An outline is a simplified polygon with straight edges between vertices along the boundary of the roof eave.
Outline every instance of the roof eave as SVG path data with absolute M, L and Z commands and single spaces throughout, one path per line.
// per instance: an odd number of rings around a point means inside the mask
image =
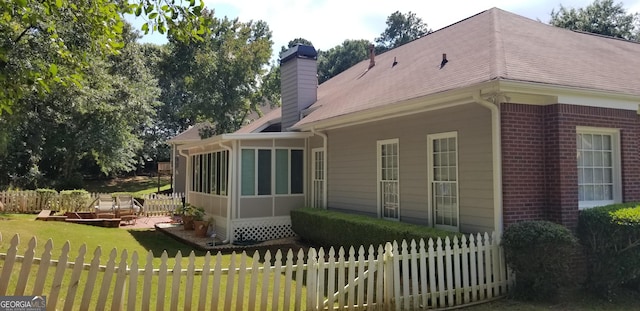
M 590 89 L 570 86 L 555 85 L 536 82 L 511 80 L 503 78 L 496 79 L 461 88 L 422 96 L 396 103 L 386 105 L 376 108 L 354 112 L 330 118 L 292 126 L 292 130 L 309 131 L 343 127 L 368 122 L 392 118 L 409 113 L 414 113 L 418 110 L 433 110 L 449 107 L 448 103 L 452 103 L 466 100 L 479 92 L 483 94 L 500 92 L 501 93 L 513 93 L 532 94 L 546 96 L 546 100 L 538 99 L 536 103 L 528 102 L 526 104 L 539 104 L 544 105 L 557 103 L 574 104 L 640 111 L 640 95 L 630 94 L 607 90 Z
M 248 140 L 262 140 L 285 139 L 304 139 L 313 136 L 313 134 L 309 132 L 270 132 L 268 133 L 233 133 L 223 134 L 215 136 L 195 142 L 183 145 L 178 147 L 178 150 L 185 150 L 192 149 L 207 145 L 215 144 L 219 144 L 231 141 Z
M 630 101 L 640 101 L 640 95 L 623 93 L 618 91 L 598 89 L 552 84 L 529 81 L 514 80 L 504 79 L 500 79 L 498 87 L 503 92 L 518 91 L 522 92 L 523 91 L 544 95 L 550 95 L 567 94 L 603 97 L 614 99 Z
M 307 131 L 337 128 L 363 123 L 393 118 L 404 115 L 414 113 L 418 111 L 443 109 L 457 104 L 473 102 L 473 94 L 496 92 L 496 81 L 487 81 L 465 87 L 412 98 L 400 102 L 388 104 L 380 107 L 354 112 L 326 119 L 315 121 L 293 126 L 292 130 Z

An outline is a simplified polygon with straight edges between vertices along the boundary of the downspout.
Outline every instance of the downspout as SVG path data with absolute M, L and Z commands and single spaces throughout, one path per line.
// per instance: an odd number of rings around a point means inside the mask
M 172 165 L 171 172 L 172 173 L 171 178 L 171 186 L 174 193 L 176 188 L 175 186 L 176 180 L 175 181 L 176 170 L 175 172 L 176 166 L 176 153 L 177 145 L 173 143 L 171 143 L 172 148 L 172 152 L 171 165 Z
M 487 108 L 491 111 L 492 129 L 492 136 L 493 184 L 494 210 L 494 229 L 497 235 L 501 237 L 503 230 L 503 211 L 502 188 L 502 166 L 501 143 L 501 130 L 500 111 L 498 106 L 495 102 L 493 103 L 483 98 L 482 98 L 480 90 L 478 93 L 473 95 L 474 101 L 482 106 Z
M 189 203 L 189 190 L 191 189 L 191 185 L 193 177 L 194 176 L 189 176 L 189 172 L 191 172 L 190 168 L 192 164 L 191 162 L 191 158 L 188 154 L 184 153 L 184 149 L 178 149 L 178 152 L 180 155 L 185 157 L 187 161 L 185 171 L 186 169 L 185 178 L 185 199 L 184 203 Z M 191 178 L 186 178 L 189 177 Z
M 328 166 L 328 148 L 327 144 L 328 140 L 328 136 L 324 133 L 316 131 L 315 127 L 311 129 L 312 133 L 323 138 L 323 149 L 324 153 L 323 158 L 323 179 L 325 183 L 323 189 L 323 209 L 327 209 L 327 202 L 328 182 L 327 178 Z
M 227 180 L 227 240 L 222 242 L 228 241 L 233 242 L 231 216 L 232 218 L 232 204 L 235 187 L 233 187 L 234 183 L 229 182 L 235 175 L 234 159 L 233 152 L 233 148 L 226 145 L 221 142 L 220 145 L 223 149 L 227 150 L 229 153 L 228 159 L 229 163 L 227 170 L 228 177 Z M 231 171 L 228 170 L 231 169 Z

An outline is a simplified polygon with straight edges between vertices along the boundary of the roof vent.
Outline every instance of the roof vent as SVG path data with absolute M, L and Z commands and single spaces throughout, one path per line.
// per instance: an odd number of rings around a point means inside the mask
M 395 56 L 394 55 L 394 60 L 392 64 L 392 67 L 395 67 L 398 63 Z
M 447 58 L 446 53 L 443 53 L 442 56 L 442 60 L 440 65 L 440 69 L 442 69 L 448 62 Z

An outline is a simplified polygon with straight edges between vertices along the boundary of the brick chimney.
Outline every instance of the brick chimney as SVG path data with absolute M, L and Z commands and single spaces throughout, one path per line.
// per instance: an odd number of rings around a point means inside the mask
M 302 111 L 306 109 L 317 100 L 317 89 L 318 85 L 317 74 L 317 52 L 313 46 L 303 45 L 299 44 L 280 54 L 281 73 L 282 123 L 282 131 L 285 131 L 300 120 Z

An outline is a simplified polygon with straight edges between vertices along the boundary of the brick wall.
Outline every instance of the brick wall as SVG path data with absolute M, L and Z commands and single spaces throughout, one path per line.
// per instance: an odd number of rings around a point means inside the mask
M 502 126 L 504 226 L 523 220 L 547 219 L 574 229 L 577 224 L 578 212 L 576 146 L 576 126 L 615 128 L 620 129 L 623 194 L 623 201 L 640 201 L 640 151 L 639 147 L 640 119 L 635 111 L 561 104 L 546 106 L 537 106 L 514 104 L 501 104 Z
M 546 218 L 544 211 L 546 204 L 546 189 L 544 151 L 544 106 L 502 104 L 501 111 L 502 130 L 501 128 L 503 172 L 503 219 L 505 227 L 513 223 L 524 220 L 537 220 Z

